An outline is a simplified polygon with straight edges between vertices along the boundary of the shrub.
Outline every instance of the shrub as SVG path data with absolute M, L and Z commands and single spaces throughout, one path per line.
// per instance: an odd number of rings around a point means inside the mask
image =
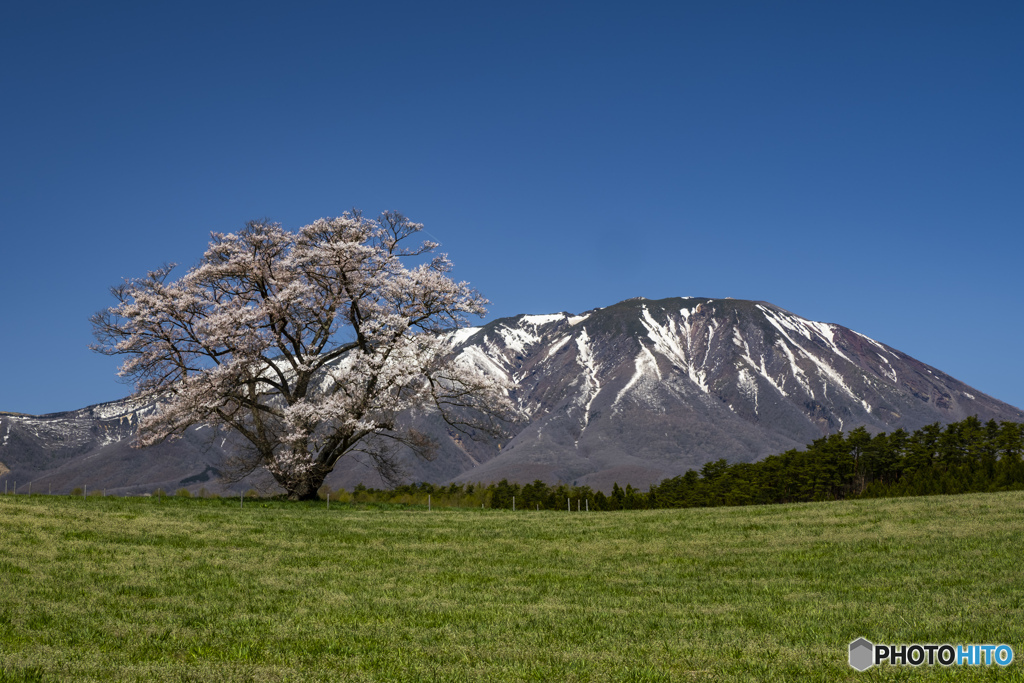
M 329 488 L 325 488 L 323 499 L 329 498 L 331 502 L 347 503 L 352 501 L 352 497 L 343 487 L 331 492 Z
M 370 497 L 366 486 L 360 483 L 354 487 L 352 497 L 357 502 L 367 502 Z
M 192 496 L 191 492 L 186 488 L 180 488 L 176 490 L 175 495 L 176 497 L 185 498 L 191 498 Z

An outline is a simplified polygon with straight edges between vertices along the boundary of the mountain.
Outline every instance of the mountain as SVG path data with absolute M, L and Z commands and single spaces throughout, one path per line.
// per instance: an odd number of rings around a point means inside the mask
M 608 490 L 613 482 L 645 485 L 723 457 L 731 461 L 750 461 L 805 444 L 826 434 L 863 425 L 873 432 L 918 428 L 934 422 L 948 423 L 973 415 L 986 419 L 1024 421 L 1024 412 L 992 398 L 899 351 L 839 325 L 809 321 L 767 302 L 687 297 L 658 300 L 633 299 L 580 315 L 519 316 L 458 333 L 462 361 L 513 380 L 523 425 L 497 456 L 455 478 L 459 481 L 556 479 Z
M 839 325 L 810 321 L 766 302 L 686 297 L 657 300 L 638 298 L 581 314 L 522 315 L 451 333 L 447 339 L 459 361 L 510 381 L 519 418 L 506 442 L 474 441 L 451 429 L 433 414 L 421 411 L 405 417 L 439 443 L 437 458 L 428 462 L 404 456 L 408 480 L 433 482 L 562 481 L 608 490 L 614 482 L 642 487 L 718 459 L 747 462 L 808 443 L 826 434 L 863 425 L 871 432 L 915 429 L 934 422 L 949 423 L 975 414 L 981 419 L 1024 421 L 1024 413 L 886 345 Z M 232 437 L 198 426 L 181 440 L 143 450 L 128 447 L 140 412 L 154 409 L 125 400 L 55 415 L 31 416 L 0 412 L 0 467 L 12 470 L 5 477 L 60 491 L 83 485 L 121 493 L 149 492 L 156 487 L 218 490 L 226 458 L 232 454 Z M 330 486 L 381 485 L 371 466 L 348 455 L 328 479 Z M 237 486 L 269 486 L 267 475 L 254 475 Z
M 76 487 L 87 487 L 87 491 L 106 490 L 120 495 L 148 493 L 160 487 L 171 492 L 182 487 L 197 489 L 204 484 L 215 490 L 226 458 L 230 453 L 225 435 L 217 435 L 209 428 L 192 428 L 179 440 L 143 449 L 132 448 L 132 443 L 140 415 L 153 410 L 153 406 L 126 399 L 76 410 L 39 416 L 0 412 L 0 473 L 11 484 L 18 482 L 18 492 L 27 493 L 30 481 L 34 492 L 66 493 Z M 264 480 L 260 477 L 244 482 L 246 489 Z

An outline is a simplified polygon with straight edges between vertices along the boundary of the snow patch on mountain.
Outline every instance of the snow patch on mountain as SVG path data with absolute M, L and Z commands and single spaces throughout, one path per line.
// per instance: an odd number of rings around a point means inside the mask
M 813 339 L 812 330 L 820 330 L 820 326 L 828 327 L 824 323 L 802 324 L 811 322 L 797 319 L 801 324 L 797 325 L 787 316 L 780 315 L 770 309 L 759 305 L 758 308 L 764 312 L 766 318 L 780 333 L 790 343 L 817 367 L 819 376 L 823 378 L 823 397 L 827 398 L 828 379 L 848 396 L 861 404 L 868 413 L 872 412 L 870 404 L 856 395 L 843 379 L 842 374 L 830 365 L 820 359 L 817 355 L 806 350 L 787 333 L 786 329 L 803 336 L 809 341 Z M 829 328 L 829 337 L 826 341 L 830 344 L 834 353 L 853 364 L 849 358 L 838 350 L 831 338 L 832 332 Z
M 561 348 L 571 340 L 571 335 L 566 335 L 551 345 L 544 359 L 546 361 L 556 354 Z
M 791 375 L 811 398 L 815 398 L 814 392 L 805 372 L 799 366 L 796 361 L 795 355 L 787 342 L 788 338 L 778 339 L 776 345 L 780 347 L 786 355 L 789 361 L 791 370 Z
M 120 442 L 124 436 L 119 430 L 113 430 L 109 431 L 106 431 L 100 441 L 99 446 L 106 446 L 115 443 Z
M 842 390 L 852 399 L 860 402 L 868 413 L 872 412 L 870 404 L 856 395 L 843 379 L 842 375 L 830 365 L 824 362 L 811 353 L 804 352 L 805 356 L 811 360 L 818 368 L 820 374 L 829 379 Z
M 513 328 L 503 326 L 497 329 L 497 332 L 501 337 L 506 347 L 519 354 L 525 353 L 526 348 L 539 342 L 542 338 L 537 334 L 531 333 L 519 327 Z
M 481 327 L 468 327 L 456 330 L 450 334 L 448 341 L 451 346 L 458 346 L 480 331 Z
M 477 345 L 475 345 L 464 348 L 457 358 L 456 363 L 467 367 L 471 367 L 485 375 L 505 381 L 509 379 L 509 377 L 505 370 Z
M 886 365 L 885 367 L 881 368 L 886 377 L 891 380 L 895 385 L 898 381 L 897 372 L 888 359 L 880 354 L 876 354 Z
M 580 402 L 586 401 L 582 420 L 584 429 L 588 426 L 591 407 L 594 400 L 600 391 L 601 385 L 597 375 L 598 371 L 590 338 L 584 327 L 576 339 L 578 351 L 577 361 L 585 371 L 583 377 L 584 386 Z
M 539 326 L 563 320 L 567 317 L 563 314 L 546 314 L 544 315 L 523 315 L 520 319 L 523 323 L 535 326 Z
M 662 375 L 657 363 L 657 359 L 649 349 L 641 344 L 641 349 L 634 361 L 635 372 L 627 383 L 617 394 L 613 402 L 614 410 L 625 395 L 636 387 L 638 396 L 642 401 L 649 402 L 654 399 L 654 389 L 662 379 Z
M 873 339 L 857 331 L 851 330 L 854 334 L 859 336 L 875 346 L 882 351 L 891 355 L 895 359 L 899 360 L 899 356 L 890 349 L 884 345 Z
M 764 356 L 761 355 L 759 363 L 753 360 L 749 344 L 742 337 L 738 329 L 734 327 L 734 337 L 732 341 L 745 350 L 741 358 L 747 362 L 752 369 L 756 371 L 778 392 L 783 396 L 789 396 L 783 387 L 771 377 L 766 367 Z
M 683 321 L 682 325 L 677 327 L 675 320 L 671 318 L 663 325 L 655 320 L 645 305 L 641 312 L 641 322 L 647 331 L 648 337 L 654 344 L 654 350 L 663 356 L 674 365 L 686 371 L 689 378 L 705 393 L 709 393 L 706 373 L 703 367 L 706 363 L 707 351 L 701 368 L 695 367 L 694 359 L 693 330 L 689 318 L 690 312 L 687 308 L 680 311 Z M 716 328 L 714 324 L 709 329 L 709 342 Z
M 127 416 L 131 414 L 151 407 L 151 402 L 135 400 L 130 398 L 127 398 L 122 400 L 100 404 L 92 407 L 92 416 L 102 419 L 111 419 L 117 417 Z
M 680 332 L 676 327 L 674 320 L 669 319 L 667 325 L 662 325 L 654 320 L 646 306 L 642 310 L 642 323 L 647 330 L 649 338 L 654 342 L 655 350 L 667 358 L 674 364 L 684 368 L 690 364 L 686 352 L 679 343 Z
M 832 352 L 853 364 L 853 362 L 838 346 L 835 341 L 835 331 L 834 326 L 826 323 L 798 319 L 802 326 L 809 328 L 822 340 L 828 345 Z M 808 339 L 813 338 L 808 334 Z
M 740 389 L 748 398 L 754 402 L 754 409 L 755 415 L 759 415 L 759 397 L 757 384 L 753 376 L 747 368 L 741 368 L 739 372 L 738 381 L 738 385 Z

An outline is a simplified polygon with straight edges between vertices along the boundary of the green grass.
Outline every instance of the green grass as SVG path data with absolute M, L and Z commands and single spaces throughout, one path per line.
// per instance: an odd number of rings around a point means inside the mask
M 847 644 L 861 635 L 876 643 L 1007 643 L 1024 658 L 1024 493 L 1002 493 L 759 507 L 589 513 L 372 507 L 262 502 L 173 498 L 139 499 L 0 496 L 0 681 L 128 680 L 147 681 L 401 681 L 1024 680 L 1024 667 L 876 667 L 860 675 L 846 665 Z

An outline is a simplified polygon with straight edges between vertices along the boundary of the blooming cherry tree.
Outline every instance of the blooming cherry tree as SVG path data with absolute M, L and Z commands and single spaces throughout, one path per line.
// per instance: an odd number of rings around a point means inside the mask
M 486 301 L 466 283 L 450 279 L 451 264 L 430 240 L 407 246 L 423 227 L 392 211 L 370 221 L 357 212 L 318 221 L 293 233 L 269 222 L 250 222 L 239 233 L 215 234 L 201 261 L 176 281 L 170 278 L 173 264 L 111 288 L 118 304 L 93 316 L 92 322 L 100 353 L 127 356 L 118 373 L 134 382 L 137 396 L 155 401 L 159 409 L 139 421 L 139 444 L 144 446 L 177 436 L 194 424 L 218 425 L 238 432 L 249 446 L 245 471 L 264 466 L 293 499 L 311 499 L 340 458 L 355 451 L 370 455 L 385 480 L 396 477 L 395 445 L 404 444 L 428 458 L 433 444 L 425 435 L 401 427 L 400 413 L 418 406 L 436 410 L 449 424 L 464 431 L 497 435 L 510 409 L 506 387 L 451 360 L 445 334 L 466 324 L 468 315 L 484 315 Z

